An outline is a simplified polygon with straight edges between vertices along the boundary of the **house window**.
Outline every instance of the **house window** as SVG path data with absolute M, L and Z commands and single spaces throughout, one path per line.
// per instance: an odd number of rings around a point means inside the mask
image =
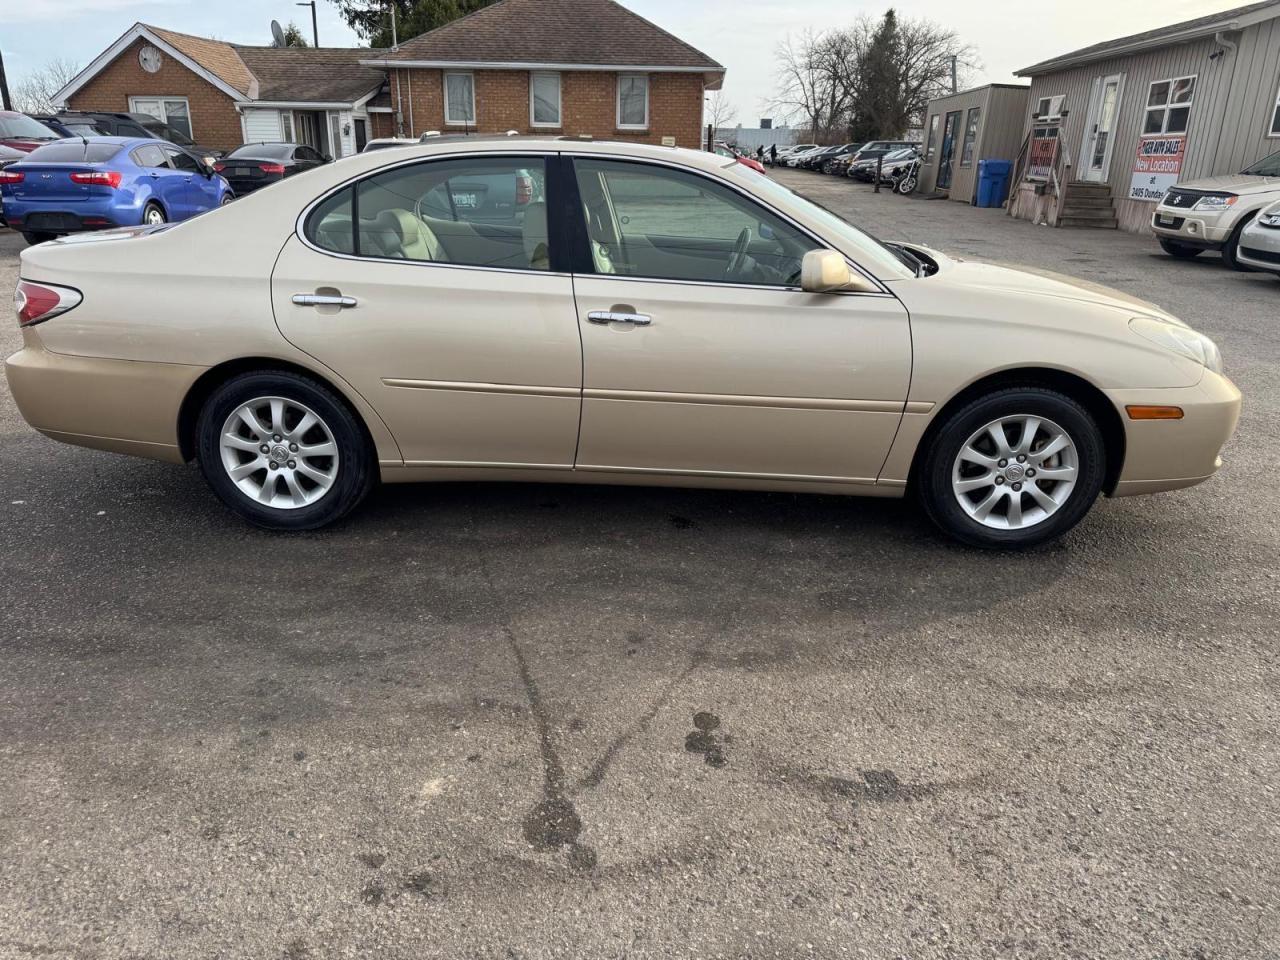
M 1271 124 L 1269 135 L 1275 137 L 1280 137 L 1280 91 L 1277 91 L 1276 105 Z
M 1039 98 L 1034 115 L 1034 119 L 1045 120 L 1060 120 L 1065 100 L 1065 95 L 1054 95 Z
M 530 118 L 532 126 L 555 127 L 561 126 L 561 79 L 559 73 L 532 73 L 530 79 Z
M 294 138 L 294 132 L 293 115 L 291 111 L 282 111 L 280 115 L 284 142 L 297 142 Z
M 976 106 L 969 109 L 967 116 L 961 156 L 961 166 L 968 166 L 973 163 L 976 140 L 980 118 L 981 108 Z
M 1157 81 L 1150 84 L 1143 134 L 1174 134 L 1185 133 L 1188 128 L 1190 110 L 1193 99 L 1196 76 Z
M 188 99 L 179 97 L 130 97 L 130 112 L 149 114 L 184 134 L 188 139 L 193 137 Z
M 933 162 L 935 155 L 940 116 L 936 114 L 929 117 L 929 122 L 926 143 L 924 163 L 929 164 Z
M 474 78 L 471 73 L 446 73 L 444 77 L 445 93 L 445 123 L 455 125 L 475 125 L 475 101 Z
M 649 113 L 648 75 L 638 74 L 622 74 L 618 76 L 617 99 L 617 124 L 620 129 L 644 129 L 648 127 Z

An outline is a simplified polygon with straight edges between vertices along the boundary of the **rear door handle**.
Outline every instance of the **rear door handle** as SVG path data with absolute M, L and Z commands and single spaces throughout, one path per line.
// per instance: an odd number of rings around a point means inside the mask
M 342 308 L 353 308 L 357 306 L 357 300 L 353 297 L 345 296 L 310 294 L 294 294 L 292 298 L 293 304 L 301 306 L 336 306 Z
M 588 321 L 596 324 L 625 323 L 638 326 L 651 325 L 652 317 L 648 315 L 633 313 L 610 311 L 592 311 L 587 314 Z

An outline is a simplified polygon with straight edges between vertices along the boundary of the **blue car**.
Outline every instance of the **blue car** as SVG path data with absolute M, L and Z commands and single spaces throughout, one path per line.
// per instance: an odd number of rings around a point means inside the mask
M 167 141 L 141 138 L 102 137 L 63 139 L 34 150 L 23 159 L 0 170 L 0 199 L 6 221 L 32 244 L 70 233 L 116 227 L 181 221 L 229 202 L 235 197 L 227 181 L 191 153 Z

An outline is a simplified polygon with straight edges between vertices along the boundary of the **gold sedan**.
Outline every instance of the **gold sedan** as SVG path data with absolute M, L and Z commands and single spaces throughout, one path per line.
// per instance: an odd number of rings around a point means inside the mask
M 1212 342 L 1155 306 L 1064 277 L 956 261 L 925 247 L 882 243 L 764 176 L 713 154 L 617 143 L 470 137 L 354 157 L 286 181 L 186 223 L 66 238 L 24 250 L 16 299 L 25 346 L 5 364 L 13 394 L 27 422 L 56 440 L 179 463 L 196 458 L 217 496 L 250 523 L 281 530 L 315 529 L 352 511 L 376 482 L 481 479 L 708 486 L 898 497 L 913 491 L 938 526 L 971 545 L 1024 548 L 1060 536 L 1080 520 L 1100 493 L 1119 496 L 1190 486 L 1214 474 L 1242 402 Z

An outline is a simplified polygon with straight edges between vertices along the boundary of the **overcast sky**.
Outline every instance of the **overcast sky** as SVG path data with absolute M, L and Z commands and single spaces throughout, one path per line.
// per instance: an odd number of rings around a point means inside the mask
M 83 66 L 136 21 L 246 44 L 269 44 L 271 18 L 310 28 L 310 11 L 283 0 L 0 0 L 0 43 L 11 85 L 52 58 L 63 57 Z M 1021 0 L 992 0 L 961 4 L 944 0 L 905 0 L 894 5 L 903 17 L 928 17 L 953 29 L 976 48 L 982 66 L 972 77 L 973 83 L 1013 81 L 1012 70 L 1097 42 L 1239 6 L 1239 0 L 1080 0 L 1034 4 Z M 778 0 L 624 0 L 625 5 L 689 42 L 727 66 L 725 96 L 738 110 L 738 120 L 748 127 L 770 112 L 765 104 L 776 88 L 773 49 L 788 33 L 848 23 L 861 12 L 879 16 L 889 5 L 855 5 L 843 0 Z M 356 45 L 356 38 L 340 20 L 330 0 L 319 0 L 320 36 L 323 46 Z

